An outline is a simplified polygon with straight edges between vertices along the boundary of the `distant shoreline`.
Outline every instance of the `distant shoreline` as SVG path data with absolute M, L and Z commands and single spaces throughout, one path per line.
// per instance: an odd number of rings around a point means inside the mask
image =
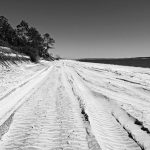
M 134 58 L 85 58 L 75 59 L 75 60 L 83 62 L 88 62 L 97 63 L 112 64 L 117 65 L 130 66 L 139 67 L 150 68 L 150 57 L 136 57 Z

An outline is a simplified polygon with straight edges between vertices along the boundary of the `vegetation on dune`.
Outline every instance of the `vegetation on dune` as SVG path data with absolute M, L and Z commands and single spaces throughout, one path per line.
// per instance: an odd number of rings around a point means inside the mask
M 0 47 L 0 66 L 2 66 L 9 67 L 11 63 L 12 64 L 17 64 L 18 60 L 19 62 L 30 61 L 30 57 L 23 54 L 19 53 L 18 52 L 11 49 L 10 48 Z
M 29 26 L 27 22 L 25 21 L 21 21 L 19 25 L 17 25 L 15 29 L 9 24 L 8 19 L 3 16 L 0 16 L 0 46 L 10 47 L 11 48 L 16 51 L 20 53 L 23 53 L 29 56 L 32 62 L 38 62 L 39 58 L 41 57 L 45 59 L 51 60 L 55 59 L 49 54 L 48 49 L 53 48 L 55 41 L 50 35 L 49 33 L 46 33 L 42 36 L 36 28 L 34 27 Z

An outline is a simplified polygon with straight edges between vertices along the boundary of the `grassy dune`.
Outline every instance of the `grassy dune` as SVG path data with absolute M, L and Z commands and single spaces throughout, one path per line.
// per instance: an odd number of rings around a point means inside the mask
M 5 47 L 0 47 L 0 65 L 5 66 L 9 66 L 9 64 L 16 64 L 17 62 L 28 61 L 31 59 L 29 57 L 22 54 L 20 54 L 13 50 L 9 48 Z

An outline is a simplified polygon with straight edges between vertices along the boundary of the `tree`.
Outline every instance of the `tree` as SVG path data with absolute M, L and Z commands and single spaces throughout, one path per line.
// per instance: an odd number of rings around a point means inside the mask
M 36 62 L 40 54 L 40 51 L 44 50 L 43 49 L 43 39 L 41 35 L 36 28 L 32 27 L 30 28 L 29 29 L 27 34 L 28 38 L 28 45 L 30 46 L 30 50 L 34 52 L 36 60 Z
M 25 45 L 26 45 L 28 41 L 28 37 L 29 27 L 28 23 L 23 20 L 22 20 L 18 26 L 17 24 L 16 32 L 20 40 L 20 44 Z
M 44 39 L 44 46 L 47 52 L 49 48 L 53 48 L 53 46 L 55 42 L 53 38 L 51 38 L 49 33 L 46 33 L 43 35 Z
M 8 27 L 8 18 L 7 20 L 4 16 L 0 16 L 0 39 L 4 40 L 5 38 L 6 40 L 6 31 Z
M 29 26 L 28 23 L 23 20 L 21 21 L 19 25 L 16 26 L 16 29 L 15 29 L 8 23 L 8 19 L 3 16 L 0 16 L 0 45 L 10 47 L 13 49 L 14 49 L 19 52 L 23 53 L 29 56 L 30 56 L 31 60 L 37 63 L 39 56 L 48 59 L 52 59 L 52 56 L 48 53 L 48 49 L 53 47 L 54 43 L 55 43 L 54 39 L 52 39 L 48 33 L 44 34 L 44 37 L 42 37 L 38 30 L 36 28 L 32 27 Z
M 17 33 L 20 38 L 25 37 L 26 37 L 29 29 L 28 23 L 23 20 L 22 20 L 18 26 L 17 24 Z
M 16 33 L 14 29 L 12 27 L 8 22 L 8 19 L 3 16 L 0 16 L 0 40 L 6 42 L 4 43 L 9 43 L 11 45 L 15 45 L 17 41 L 17 37 L 18 38 Z M 6 46 L 8 46 L 7 44 Z
M 52 57 L 49 52 L 48 53 L 49 48 L 53 48 L 53 46 L 55 42 L 53 38 L 52 39 L 49 33 L 45 33 L 43 36 L 43 46 L 44 48 L 41 54 L 43 56 L 41 57 L 48 58 L 52 59 Z
M 43 46 L 43 39 L 41 35 L 37 30 L 36 28 L 33 27 L 29 28 L 29 30 L 27 36 L 28 34 L 28 42 L 30 46 L 37 48 Z

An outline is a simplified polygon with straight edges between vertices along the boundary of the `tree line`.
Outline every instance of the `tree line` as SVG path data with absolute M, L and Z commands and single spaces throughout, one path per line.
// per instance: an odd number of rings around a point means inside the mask
M 7 18 L 3 16 L 0 16 L 0 46 L 4 46 L 9 47 L 21 53 L 23 53 L 29 56 L 30 56 L 31 61 L 36 62 L 38 61 L 40 57 L 44 57 L 42 58 L 47 59 L 49 60 L 54 58 L 48 53 L 48 50 L 54 46 L 55 40 L 51 37 L 49 33 L 45 33 L 44 35 L 41 35 L 38 30 L 34 27 L 30 26 L 29 25 L 26 21 L 23 20 L 14 28 L 10 25 Z

